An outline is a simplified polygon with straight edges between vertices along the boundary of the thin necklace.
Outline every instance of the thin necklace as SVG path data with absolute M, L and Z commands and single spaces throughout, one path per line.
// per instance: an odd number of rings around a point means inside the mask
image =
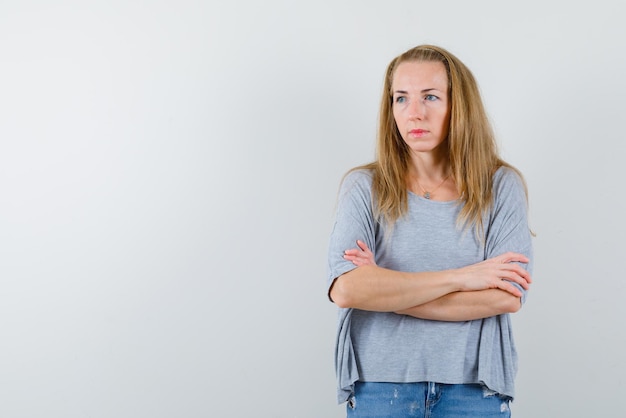
M 440 184 L 431 191 L 430 192 L 425 190 L 419 182 L 420 181 L 416 179 L 416 181 L 418 185 L 421 189 L 424 192 L 423 197 L 427 199 L 431 199 L 432 193 L 438 189 L 441 185 L 445 183 L 446 180 L 450 177 L 451 173 L 447 175 Z

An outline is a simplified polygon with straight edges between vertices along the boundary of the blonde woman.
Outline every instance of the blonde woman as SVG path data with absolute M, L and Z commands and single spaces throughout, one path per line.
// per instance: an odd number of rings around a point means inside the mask
M 340 308 L 335 356 L 339 403 L 347 402 L 347 417 L 508 417 L 513 396 L 517 359 L 509 315 L 521 309 L 531 282 L 532 235 L 528 226 L 526 186 L 520 172 L 499 157 L 494 137 L 475 80 L 469 69 L 456 57 L 439 46 L 420 45 L 393 59 L 387 69 L 381 103 L 376 161 L 349 171 L 341 183 L 335 222 L 329 245 L 328 297 Z

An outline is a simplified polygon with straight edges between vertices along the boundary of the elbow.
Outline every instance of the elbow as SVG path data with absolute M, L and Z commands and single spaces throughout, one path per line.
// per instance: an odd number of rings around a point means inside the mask
M 345 274 L 335 279 L 330 289 L 329 294 L 330 300 L 334 303 L 341 308 L 350 308 L 354 306 L 354 302 L 351 296 L 353 293 L 350 289 L 350 285 L 349 280 L 346 279 Z
M 336 304 L 339 308 L 362 308 L 368 300 L 368 292 L 364 291 L 364 279 L 377 267 L 373 266 L 360 266 L 355 269 L 345 273 L 336 278 L 331 286 L 329 293 L 330 300 Z
M 515 313 L 517 312 L 521 309 L 522 305 L 521 297 L 510 295 L 510 296 L 506 298 L 502 307 L 502 308 L 505 313 Z

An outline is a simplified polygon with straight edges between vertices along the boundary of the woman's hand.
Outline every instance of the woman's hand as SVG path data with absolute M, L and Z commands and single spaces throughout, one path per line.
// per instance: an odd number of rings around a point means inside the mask
M 368 247 L 364 241 L 358 240 L 356 241 L 358 248 L 349 249 L 344 252 L 344 259 L 351 261 L 354 265 L 358 266 L 371 265 L 376 266 L 374 255 Z
M 508 252 L 478 263 L 454 270 L 454 272 L 460 275 L 461 291 L 473 291 L 489 289 L 500 289 L 508 292 L 518 297 L 522 296 L 521 291 L 510 282 L 518 283 L 523 288 L 527 290 L 532 282 L 530 274 L 516 262 L 528 263 L 529 259 L 522 254 L 512 252 Z

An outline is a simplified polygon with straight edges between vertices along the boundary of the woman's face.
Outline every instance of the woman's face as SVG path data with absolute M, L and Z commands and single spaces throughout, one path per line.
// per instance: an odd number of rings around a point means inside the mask
M 446 70 L 442 62 L 409 62 L 399 64 L 393 76 L 392 85 L 393 115 L 399 131 L 405 142 L 414 153 L 429 153 L 437 150 L 447 137 L 450 117 L 450 106 L 448 96 L 448 80 Z

